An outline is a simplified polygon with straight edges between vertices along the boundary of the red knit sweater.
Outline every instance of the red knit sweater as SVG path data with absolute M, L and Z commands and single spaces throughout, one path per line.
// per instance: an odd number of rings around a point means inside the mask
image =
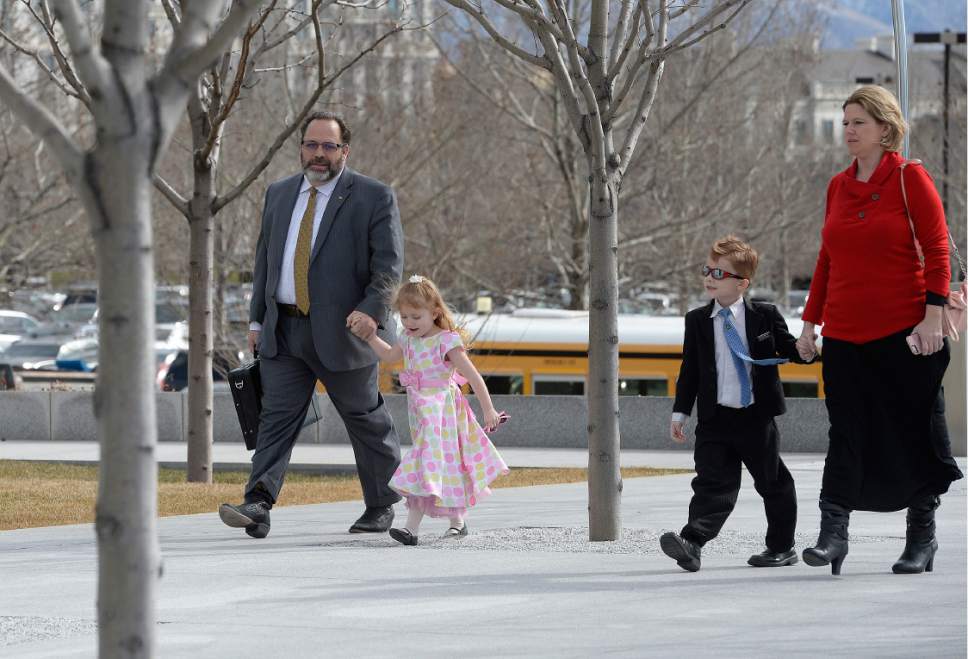
M 914 326 L 924 318 L 926 290 L 947 297 L 950 278 L 947 228 L 940 199 L 929 174 L 920 165 L 909 165 L 903 171 L 910 212 L 926 263 L 922 269 L 913 241 L 900 186 L 902 155 L 886 151 L 868 183 L 857 181 L 857 161 L 832 178 L 828 187 L 822 242 L 806 306 L 802 316 L 803 320 L 823 325 L 823 335 L 855 343 L 865 343 Z

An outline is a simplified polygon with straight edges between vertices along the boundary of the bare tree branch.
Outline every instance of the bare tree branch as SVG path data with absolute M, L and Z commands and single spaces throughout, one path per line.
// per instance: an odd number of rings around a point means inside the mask
M 176 209 L 187 219 L 190 215 L 188 200 L 179 193 L 164 179 L 160 175 L 156 173 L 153 178 L 154 187 L 161 192 Z
M 227 119 L 231 113 L 239 96 L 247 71 L 251 41 L 264 24 L 269 14 L 275 6 L 276 0 L 275 0 L 262 12 L 257 21 L 251 24 L 242 36 L 242 47 L 232 87 L 227 98 L 221 104 L 221 111 L 211 122 L 211 128 L 208 141 L 197 155 L 204 159 L 208 158 L 217 140 L 221 135 L 220 127 Z M 314 0 L 312 7 L 313 14 L 319 6 L 320 0 Z M 226 70 L 228 67 L 228 58 L 223 58 Z M 216 76 L 217 81 L 221 76 Z
M 29 49 L 16 41 L 6 32 L 0 29 L 0 37 L 9 44 L 17 51 L 31 58 L 39 69 L 44 72 L 47 76 L 65 95 L 79 99 L 83 103 L 90 109 L 90 99 L 81 85 L 74 87 L 69 85 L 60 79 L 50 67 L 45 63 L 36 50 Z
M 357 54 L 327 80 L 325 76 L 324 56 L 321 29 L 318 18 L 314 13 L 314 22 L 318 59 L 318 86 L 303 105 L 298 113 L 277 135 L 275 139 L 265 152 L 265 155 L 234 188 L 224 195 L 220 195 L 213 203 L 213 212 L 216 212 L 239 196 L 262 172 L 270 163 L 275 154 L 309 114 L 321 94 L 355 64 L 365 56 L 374 51 L 388 38 L 404 29 L 401 25 L 397 25 L 380 36 L 372 43 Z
M 116 95 L 116 85 L 110 73 L 110 66 L 93 44 L 80 9 L 75 0 L 50 0 L 55 16 L 64 23 L 64 30 L 73 58 L 79 80 L 88 95 L 95 110 Z M 64 58 L 62 68 L 65 72 L 66 58 Z
M 71 136 L 64 130 L 60 123 L 45 107 L 22 92 L 10 76 L 5 67 L 0 66 L 0 96 L 15 115 L 39 137 L 45 141 L 58 158 L 70 178 L 75 180 L 81 176 L 83 165 L 83 155 Z
M 505 49 L 521 59 L 543 68 L 551 68 L 546 60 L 521 48 L 502 35 L 484 13 L 483 9 L 475 6 L 467 0 L 447 0 L 448 3 L 466 12 L 479 23 L 490 36 Z

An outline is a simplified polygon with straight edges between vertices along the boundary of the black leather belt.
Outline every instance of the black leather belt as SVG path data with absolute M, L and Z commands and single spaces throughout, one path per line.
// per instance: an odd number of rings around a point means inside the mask
M 278 303 L 277 306 L 280 312 L 285 315 L 293 317 L 308 317 L 308 314 L 303 313 L 296 305 Z

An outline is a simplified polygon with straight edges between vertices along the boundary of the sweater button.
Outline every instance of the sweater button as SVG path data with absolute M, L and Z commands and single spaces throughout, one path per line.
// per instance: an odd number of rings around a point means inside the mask
M 876 201 L 879 199 L 879 195 L 878 193 L 874 193 L 871 195 L 871 199 L 875 201 Z
M 860 211 L 858 214 L 858 216 L 860 219 L 864 219 L 865 215 L 864 211 Z

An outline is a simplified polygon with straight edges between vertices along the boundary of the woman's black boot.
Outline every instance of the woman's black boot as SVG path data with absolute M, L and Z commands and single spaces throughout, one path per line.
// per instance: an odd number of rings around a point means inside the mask
M 932 571 L 934 558 L 938 545 L 935 535 L 935 510 L 940 504 L 940 498 L 936 496 L 926 496 L 913 501 L 907 510 L 907 520 L 906 543 L 903 552 L 897 562 L 892 567 L 893 572 L 897 574 L 915 574 Z
M 833 575 L 839 575 L 843 561 L 848 552 L 848 529 L 850 510 L 838 504 L 821 499 L 819 505 L 821 512 L 821 524 L 820 533 L 815 547 L 805 549 L 802 554 L 803 561 L 810 566 L 820 566 L 831 565 L 831 571 Z

